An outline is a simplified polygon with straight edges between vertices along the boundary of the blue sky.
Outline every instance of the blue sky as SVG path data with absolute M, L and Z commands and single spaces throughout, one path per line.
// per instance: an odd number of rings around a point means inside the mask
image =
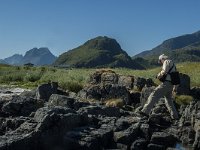
M 131 56 L 145 50 L 149 50 L 162 43 L 164 40 L 181 35 L 195 32 L 200 30 L 200 0 L 0 0 L 0 58 L 4 58 L 12 55 L 16 53 L 23 54 L 34 47 L 48 47 L 52 53 L 58 56 L 62 53 L 74 48 L 82 44 L 88 40 L 97 36 L 107 36 L 116 39 L 124 50 Z

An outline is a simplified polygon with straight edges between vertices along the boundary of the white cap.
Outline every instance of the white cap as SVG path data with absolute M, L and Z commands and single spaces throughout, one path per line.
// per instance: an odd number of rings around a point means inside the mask
M 164 54 L 163 54 L 159 56 L 159 60 L 165 59 L 169 59 L 167 58 L 169 57 Z

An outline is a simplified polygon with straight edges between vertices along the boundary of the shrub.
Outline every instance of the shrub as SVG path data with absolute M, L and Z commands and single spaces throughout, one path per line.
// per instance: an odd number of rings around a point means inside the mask
M 3 80 L 1 81 L 5 83 L 12 82 L 22 82 L 23 80 L 23 76 L 25 76 L 21 73 L 14 73 L 16 74 L 12 74 L 4 75 L 4 77 L 0 80 Z
M 70 82 L 63 82 L 59 83 L 60 87 L 66 90 L 67 90 L 77 93 L 81 90 L 83 89 L 83 85 L 77 82 L 72 81 Z
M 46 69 L 48 68 L 44 67 L 39 68 L 41 69 L 41 72 L 46 72 L 48 70 Z
M 34 82 L 40 80 L 40 79 L 42 75 L 39 73 L 27 73 L 25 77 L 24 78 L 25 81 Z
M 17 65 L 15 69 L 18 71 L 20 71 L 21 68 L 18 66 Z
M 175 98 L 176 103 L 179 105 L 188 105 L 190 102 L 194 100 L 192 96 L 186 95 L 177 95 Z

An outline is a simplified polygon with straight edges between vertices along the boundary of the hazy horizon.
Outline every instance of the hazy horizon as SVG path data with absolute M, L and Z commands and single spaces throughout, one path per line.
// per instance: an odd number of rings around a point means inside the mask
M 164 40 L 186 34 L 190 34 L 200 30 L 200 8 L 199 10 L 200 1 L 191 0 L 191 1 L 172 0 L 166 1 L 161 1 L 157 0 L 153 1 L 143 0 L 139 1 L 135 0 L 118 1 L 114 0 L 104 0 L 100 1 L 94 0 L 80 1 L 76 0 L 72 1 L 58 0 L 59 1 L 49 0 L 9 0 L 0 2 L 0 60 L 15 54 L 25 54 L 25 52 L 35 47 L 48 47 L 51 52 L 56 56 L 58 56 L 64 52 L 79 46 L 88 40 L 100 36 L 107 36 L 116 39 L 124 50 L 131 56 L 132 56 L 146 50 L 150 50 L 163 42 Z

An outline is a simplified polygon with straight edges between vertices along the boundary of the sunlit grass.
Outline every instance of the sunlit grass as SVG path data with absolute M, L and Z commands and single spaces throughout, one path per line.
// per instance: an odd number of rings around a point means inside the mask
M 77 91 L 81 89 L 88 81 L 89 80 L 89 76 L 93 73 L 99 69 L 61 69 L 50 67 L 16 67 L 3 65 L 2 67 L 0 64 L 0 84 L 14 85 L 18 85 L 28 87 L 35 87 L 40 84 L 52 81 L 58 82 L 59 84 L 62 88 Z M 182 73 L 188 74 L 190 76 L 191 80 L 191 86 L 200 86 L 200 63 L 190 62 L 186 62 L 177 65 L 177 69 Z M 111 69 L 112 70 L 119 74 L 124 75 L 130 75 L 138 77 L 151 78 L 152 78 L 154 82 L 159 83 L 155 77 L 159 71 L 160 71 L 161 67 L 156 67 L 158 68 L 143 70 L 136 70 L 123 68 L 119 68 Z

